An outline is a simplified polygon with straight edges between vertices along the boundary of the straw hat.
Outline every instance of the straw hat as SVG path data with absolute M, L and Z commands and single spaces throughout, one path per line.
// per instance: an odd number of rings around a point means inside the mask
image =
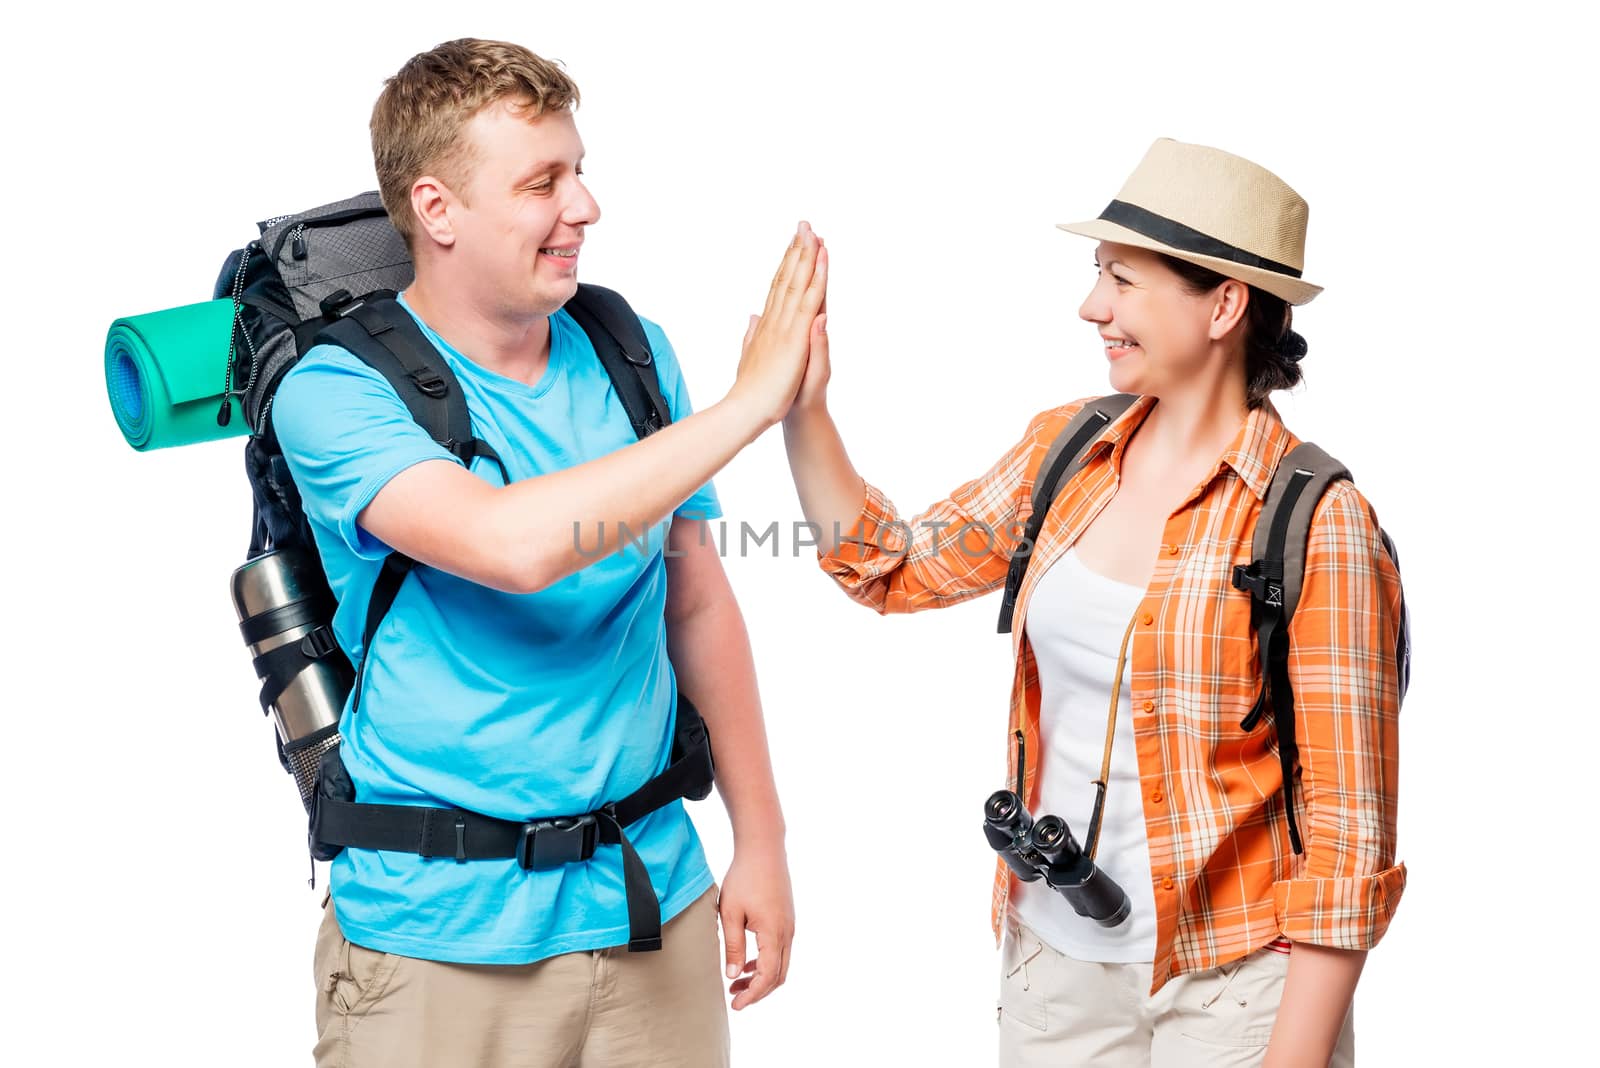
M 1304 199 L 1275 175 L 1255 163 L 1217 149 L 1163 138 L 1155 141 L 1119 193 L 1096 220 L 1058 224 L 1060 229 L 1092 238 L 1154 250 L 1208 268 L 1283 298 L 1293 306 L 1311 301 L 1322 289 L 1301 279 L 1308 206 Z

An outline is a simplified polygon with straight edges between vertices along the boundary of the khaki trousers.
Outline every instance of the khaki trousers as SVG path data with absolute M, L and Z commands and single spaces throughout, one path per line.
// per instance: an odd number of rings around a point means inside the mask
M 664 926 L 662 950 L 632 954 L 624 947 L 564 954 L 527 965 L 468 965 L 444 963 L 378 952 L 351 943 L 342 936 L 332 904 L 326 908 L 315 951 L 317 1045 L 315 1055 L 318 1068 L 659 1068 L 722 1068 L 729 1063 L 728 1019 L 723 995 L 715 887 Z
M 1281 996 L 1290 956 L 1269 947 L 1218 968 L 1176 977 L 1150 997 L 1151 963 L 1119 964 L 1079 962 L 1042 943 L 1026 925 L 1008 915 L 1002 945 L 1002 973 L 999 1012 L 1000 1068 L 1066 1068 L 1083 1065 L 1112 1068 L 1246 1068 L 1262 1063 Z M 1354 1061 L 1353 1011 L 1346 1016 L 1330 1065 L 1334 1068 L 1352 1068 Z

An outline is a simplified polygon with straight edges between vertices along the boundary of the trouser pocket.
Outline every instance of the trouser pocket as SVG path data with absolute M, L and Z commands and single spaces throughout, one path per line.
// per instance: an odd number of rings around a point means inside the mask
M 335 908 L 330 904 L 325 910 L 317 944 L 314 970 L 320 997 L 326 999 L 327 1007 L 340 1016 L 358 1016 L 364 1013 L 382 996 L 401 960 L 400 956 L 371 949 L 349 942 L 338 926 Z
M 1046 1031 L 1048 1021 L 1045 971 L 1050 960 L 1042 943 L 1033 932 L 1014 918 L 1008 916 L 1002 941 L 1002 968 L 999 1003 L 1000 1013 L 1036 1030 Z
M 1269 946 L 1221 967 L 1174 980 L 1182 984 L 1173 1001 L 1174 1022 L 1183 1039 L 1206 1045 L 1263 1049 L 1269 1043 L 1287 972 L 1289 954 Z

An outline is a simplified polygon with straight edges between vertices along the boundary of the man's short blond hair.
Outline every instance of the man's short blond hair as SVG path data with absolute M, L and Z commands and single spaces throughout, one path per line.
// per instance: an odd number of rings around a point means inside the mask
M 473 116 L 489 105 L 505 100 L 531 121 L 544 113 L 574 108 L 580 99 L 577 86 L 557 64 L 511 43 L 467 38 L 447 42 L 411 58 L 384 86 L 374 107 L 369 127 L 380 195 L 394 225 L 410 247 L 417 227 L 410 200 L 412 185 L 424 174 L 435 174 L 460 196 L 474 161 L 462 132 Z

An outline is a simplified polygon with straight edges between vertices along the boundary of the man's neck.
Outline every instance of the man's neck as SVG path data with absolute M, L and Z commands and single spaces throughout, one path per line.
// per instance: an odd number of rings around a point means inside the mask
M 548 364 L 550 351 L 550 327 L 548 315 L 506 316 L 473 301 L 467 293 L 419 277 L 404 292 L 406 303 L 429 327 L 459 353 L 475 364 L 498 375 L 532 385 L 542 376 Z

